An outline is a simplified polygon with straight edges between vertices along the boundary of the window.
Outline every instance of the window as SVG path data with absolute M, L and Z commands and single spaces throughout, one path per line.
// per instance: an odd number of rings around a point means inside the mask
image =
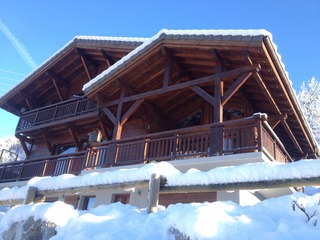
M 89 210 L 93 208 L 94 208 L 95 204 L 96 197 L 94 196 L 85 196 L 83 199 L 83 205 L 82 209 L 85 210 Z
M 71 153 L 75 153 L 76 151 L 76 147 L 73 145 L 60 145 L 62 146 L 57 146 L 56 150 L 56 154 L 59 155 L 61 155 Z
M 129 204 L 130 196 L 130 194 L 115 194 L 113 197 L 113 201 L 114 203 L 119 202 L 123 203 L 124 204 Z

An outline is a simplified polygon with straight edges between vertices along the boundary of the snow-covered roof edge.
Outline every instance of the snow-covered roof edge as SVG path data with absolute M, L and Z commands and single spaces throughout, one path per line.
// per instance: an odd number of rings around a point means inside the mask
M 100 82 L 105 78 L 110 75 L 118 69 L 124 66 L 125 64 L 133 59 L 162 39 L 166 36 L 172 35 L 176 35 L 201 36 L 201 35 L 206 36 L 210 36 L 208 35 L 215 36 L 267 36 L 272 40 L 272 34 L 266 30 L 262 29 L 256 30 L 241 30 L 243 29 L 235 30 L 232 29 L 228 30 L 173 30 L 161 29 L 157 34 L 146 41 L 138 47 L 125 56 L 100 74 L 84 85 L 82 91 L 87 92 Z
M 91 43 L 96 42 L 94 43 L 102 42 L 100 43 L 106 42 L 110 42 L 110 44 L 117 44 L 122 43 L 125 45 L 138 45 L 142 43 L 147 40 L 149 39 L 147 38 L 129 37 L 120 37 L 98 36 L 88 36 L 78 35 L 80 36 L 76 36 L 66 44 L 48 58 L 34 70 L 29 73 L 24 79 L 17 84 L 10 90 L 0 97 L 0 104 L 4 99 L 8 98 L 12 94 L 14 94 L 15 89 L 17 89 L 24 86 L 24 85 L 29 83 L 33 77 L 37 75 L 42 70 L 55 61 L 62 55 L 69 50 L 72 46 L 77 44 L 78 43 Z
M 270 41 L 266 40 L 265 43 L 271 51 L 270 54 L 274 56 L 276 62 L 277 60 L 278 62 L 278 66 L 279 66 L 283 69 L 279 69 L 279 71 L 282 76 L 283 82 L 287 91 L 291 94 L 289 94 L 298 114 L 300 119 L 301 119 L 304 126 L 309 134 L 309 136 L 308 136 L 312 142 L 313 146 L 318 157 L 320 156 L 320 150 L 319 146 L 311 129 L 309 122 L 307 121 L 297 97 L 297 95 L 295 91 L 292 86 L 292 81 L 290 80 L 288 72 L 286 71 L 284 63 L 281 60 L 281 56 L 277 51 L 277 47 L 273 42 L 271 38 Z

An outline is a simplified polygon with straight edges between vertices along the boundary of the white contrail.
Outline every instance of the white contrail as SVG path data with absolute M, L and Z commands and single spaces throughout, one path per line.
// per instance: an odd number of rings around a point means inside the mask
M 25 74 L 20 73 L 6 70 L 4 69 L 0 69 L 0 73 L 1 72 L 12 74 L 21 76 L 25 76 Z
M 36 64 L 28 51 L 24 45 L 11 33 L 4 23 L 3 23 L 0 18 L 0 29 L 4 34 L 13 46 L 17 52 L 20 56 L 25 62 L 32 70 L 36 68 L 37 64 Z

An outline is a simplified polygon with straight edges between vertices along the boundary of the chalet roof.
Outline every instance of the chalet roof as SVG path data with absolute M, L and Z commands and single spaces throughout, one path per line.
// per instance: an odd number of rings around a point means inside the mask
M 135 58 L 155 45 L 160 41 L 165 40 L 183 40 L 214 41 L 224 41 L 249 42 L 262 41 L 264 37 L 268 37 L 272 39 L 271 33 L 263 29 L 259 30 L 169 30 L 163 29 L 154 36 L 146 41 L 123 58 L 115 64 L 107 69 L 87 83 L 83 87 L 83 91 L 87 94 L 94 90 L 94 88 L 99 86 L 99 83 L 103 81 L 121 68 L 125 67 L 127 63 L 131 61 Z M 276 45 L 272 43 L 275 48 L 276 50 Z
M 290 80 L 283 64 L 280 56 L 277 51 L 277 46 L 273 43 L 271 33 L 265 30 L 162 30 L 157 34 L 129 53 L 116 63 L 91 80 L 83 86 L 83 90 L 86 96 L 93 97 L 95 93 L 103 91 L 116 79 L 123 78 L 128 80 L 133 77 L 132 71 L 139 72 L 138 66 L 142 61 L 150 63 L 161 57 L 161 50 L 158 54 L 160 47 L 166 47 L 180 55 L 184 54 L 178 49 L 193 49 L 189 56 L 184 55 L 182 58 L 189 63 L 196 61 L 195 69 L 207 64 L 207 71 L 210 71 L 208 67 L 214 67 L 208 63 L 202 61 L 213 61 L 207 58 L 200 61 L 202 52 L 198 54 L 196 50 L 217 48 L 220 51 L 224 52 L 226 61 L 231 62 L 230 67 L 243 66 L 244 62 L 240 54 L 248 50 L 253 56 L 256 63 L 262 64 L 261 76 L 263 77 L 271 95 L 275 95 L 275 100 L 280 107 L 282 112 L 286 113 L 288 123 L 292 129 L 294 135 L 303 142 L 307 139 L 308 145 L 319 154 L 317 144 L 298 102 Z M 251 101 L 257 101 L 256 107 L 264 112 L 270 111 L 270 106 L 265 105 L 266 100 L 262 94 L 256 91 L 257 88 L 250 85 L 251 90 L 246 93 L 252 96 Z M 132 81 L 130 84 L 140 84 L 142 83 Z M 285 132 L 283 128 L 277 132 Z M 227 55 L 229 51 L 232 55 Z M 236 56 L 237 60 L 232 60 Z M 149 57 L 153 54 L 154 58 Z M 141 66 L 140 70 L 145 69 Z M 147 63 L 144 67 L 148 67 Z M 127 73 L 128 77 L 125 77 Z
M 118 47 L 129 47 L 131 50 L 142 44 L 147 38 L 121 37 L 95 36 L 76 36 L 69 42 L 40 65 L 37 69 L 30 73 L 24 80 L 19 83 L 5 94 L 0 97 L 0 107 L 18 116 L 18 111 L 7 106 L 7 100 L 11 101 L 11 99 L 16 97 L 19 92 L 20 91 L 33 82 L 42 74 L 56 64 L 61 58 L 65 56 L 75 49 L 78 48 L 87 48 L 98 49 L 103 46 Z

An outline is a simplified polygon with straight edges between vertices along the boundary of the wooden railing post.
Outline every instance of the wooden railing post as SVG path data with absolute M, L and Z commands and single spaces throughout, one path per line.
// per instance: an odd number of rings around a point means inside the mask
M 107 151 L 106 158 L 106 162 L 115 163 L 117 159 L 116 160 L 117 150 L 117 143 L 115 142 L 111 143 L 110 142 L 108 153 Z
M 148 157 L 148 150 L 150 142 L 150 139 L 143 138 L 145 139 L 143 139 L 142 148 L 142 155 L 143 153 L 142 159 L 143 157 L 142 162 L 146 163 L 145 162 L 147 161 Z
M 179 135 L 177 132 L 174 136 L 172 154 L 172 159 L 175 159 L 176 158 L 178 149 L 177 148 L 179 144 L 178 142 L 179 140 Z
M 149 185 L 149 193 L 148 204 L 147 213 L 157 212 L 158 208 L 159 197 L 160 189 L 160 185 L 161 179 L 160 175 L 154 174 L 152 174 L 151 177 Z
M 213 126 L 210 130 L 210 155 L 222 155 L 223 153 L 223 125 L 219 125 L 217 126 Z

